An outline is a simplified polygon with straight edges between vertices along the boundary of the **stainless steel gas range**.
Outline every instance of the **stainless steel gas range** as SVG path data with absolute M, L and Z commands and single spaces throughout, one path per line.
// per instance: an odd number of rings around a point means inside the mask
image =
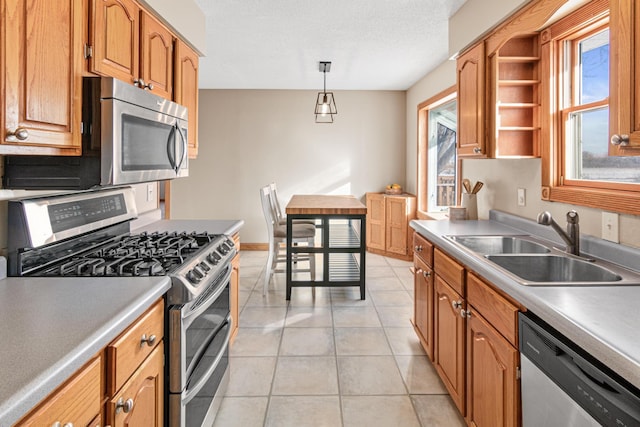
M 228 350 L 231 327 L 229 288 L 232 269 L 231 262 L 237 251 L 232 240 L 226 236 L 204 232 L 172 231 L 131 233 L 131 222 L 137 215 L 133 190 L 129 187 L 9 201 L 9 274 L 14 276 L 75 277 L 109 277 L 169 276 L 173 285 L 166 297 L 166 391 L 167 424 L 172 427 L 212 425 L 228 380 Z

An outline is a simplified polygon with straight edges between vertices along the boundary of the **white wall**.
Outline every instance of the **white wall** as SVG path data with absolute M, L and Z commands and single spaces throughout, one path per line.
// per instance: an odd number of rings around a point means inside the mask
M 284 205 L 292 194 L 352 194 L 360 198 L 368 191 L 382 191 L 386 184 L 397 182 L 404 186 L 406 141 L 405 91 L 335 91 L 338 113 L 333 124 L 315 124 L 313 111 L 317 91 L 251 90 L 201 90 L 199 110 L 199 157 L 190 162 L 190 177 L 171 182 L 171 217 L 195 219 L 244 219 L 245 225 L 240 232 L 243 243 L 267 243 L 266 230 L 258 193 L 260 187 L 275 181 Z

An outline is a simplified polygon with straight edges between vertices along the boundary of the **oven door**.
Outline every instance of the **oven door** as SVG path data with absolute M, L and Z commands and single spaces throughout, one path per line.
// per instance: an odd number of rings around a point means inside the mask
M 115 99 L 103 99 L 101 107 L 101 134 L 102 138 L 101 155 L 101 177 L 102 185 L 116 185 L 176 178 L 188 175 L 187 136 L 187 121 L 159 112 L 150 110 L 133 104 Z
M 228 349 L 231 330 L 231 320 L 229 306 L 229 292 L 231 269 L 230 265 L 214 282 L 210 282 L 204 293 L 197 299 L 187 304 L 170 308 L 169 313 L 169 425 L 184 427 L 205 425 L 212 422 L 219 407 L 228 379 Z

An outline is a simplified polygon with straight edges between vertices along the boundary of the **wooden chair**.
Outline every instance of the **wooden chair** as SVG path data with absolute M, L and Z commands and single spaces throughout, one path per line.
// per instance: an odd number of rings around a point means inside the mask
M 277 269 L 277 263 L 286 263 L 286 251 L 281 251 L 286 245 L 287 232 L 286 225 L 278 222 L 276 209 L 273 198 L 270 185 L 260 188 L 260 195 L 263 212 L 267 226 L 269 245 L 267 262 L 263 286 L 263 295 L 266 295 L 269 282 L 274 273 L 279 272 L 286 272 L 283 268 Z M 305 244 L 313 247 L 316 229 L 314 225 L 310 224 L 299 224 L 295 223 L 292 228 L 292 238 L 294 243 L 299 244 Z M 311 280 L 315 280 L 315 254 L 310 254 L 306 255 L 296 254 L 296 266 L 301 261 L 309 261 L 309 268 L 295 268 L 292 272 L 309 272 L 311 276 Z

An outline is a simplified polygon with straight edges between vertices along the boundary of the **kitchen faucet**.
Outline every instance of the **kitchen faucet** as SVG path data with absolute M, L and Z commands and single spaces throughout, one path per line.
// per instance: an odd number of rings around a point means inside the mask
M 580 255 L 579 228 L 579 218 L 578 214 L 575 210 L 571 210 L 566 214 L 567 224 L 567 231 L 565 232 L 552 217 L 551 213 L 547 211 L 541 212 L 537 217 L 537 223 L 544 225 L 550 225 L 560 236 L 566 242 L 566 252 L 578 256 Z

